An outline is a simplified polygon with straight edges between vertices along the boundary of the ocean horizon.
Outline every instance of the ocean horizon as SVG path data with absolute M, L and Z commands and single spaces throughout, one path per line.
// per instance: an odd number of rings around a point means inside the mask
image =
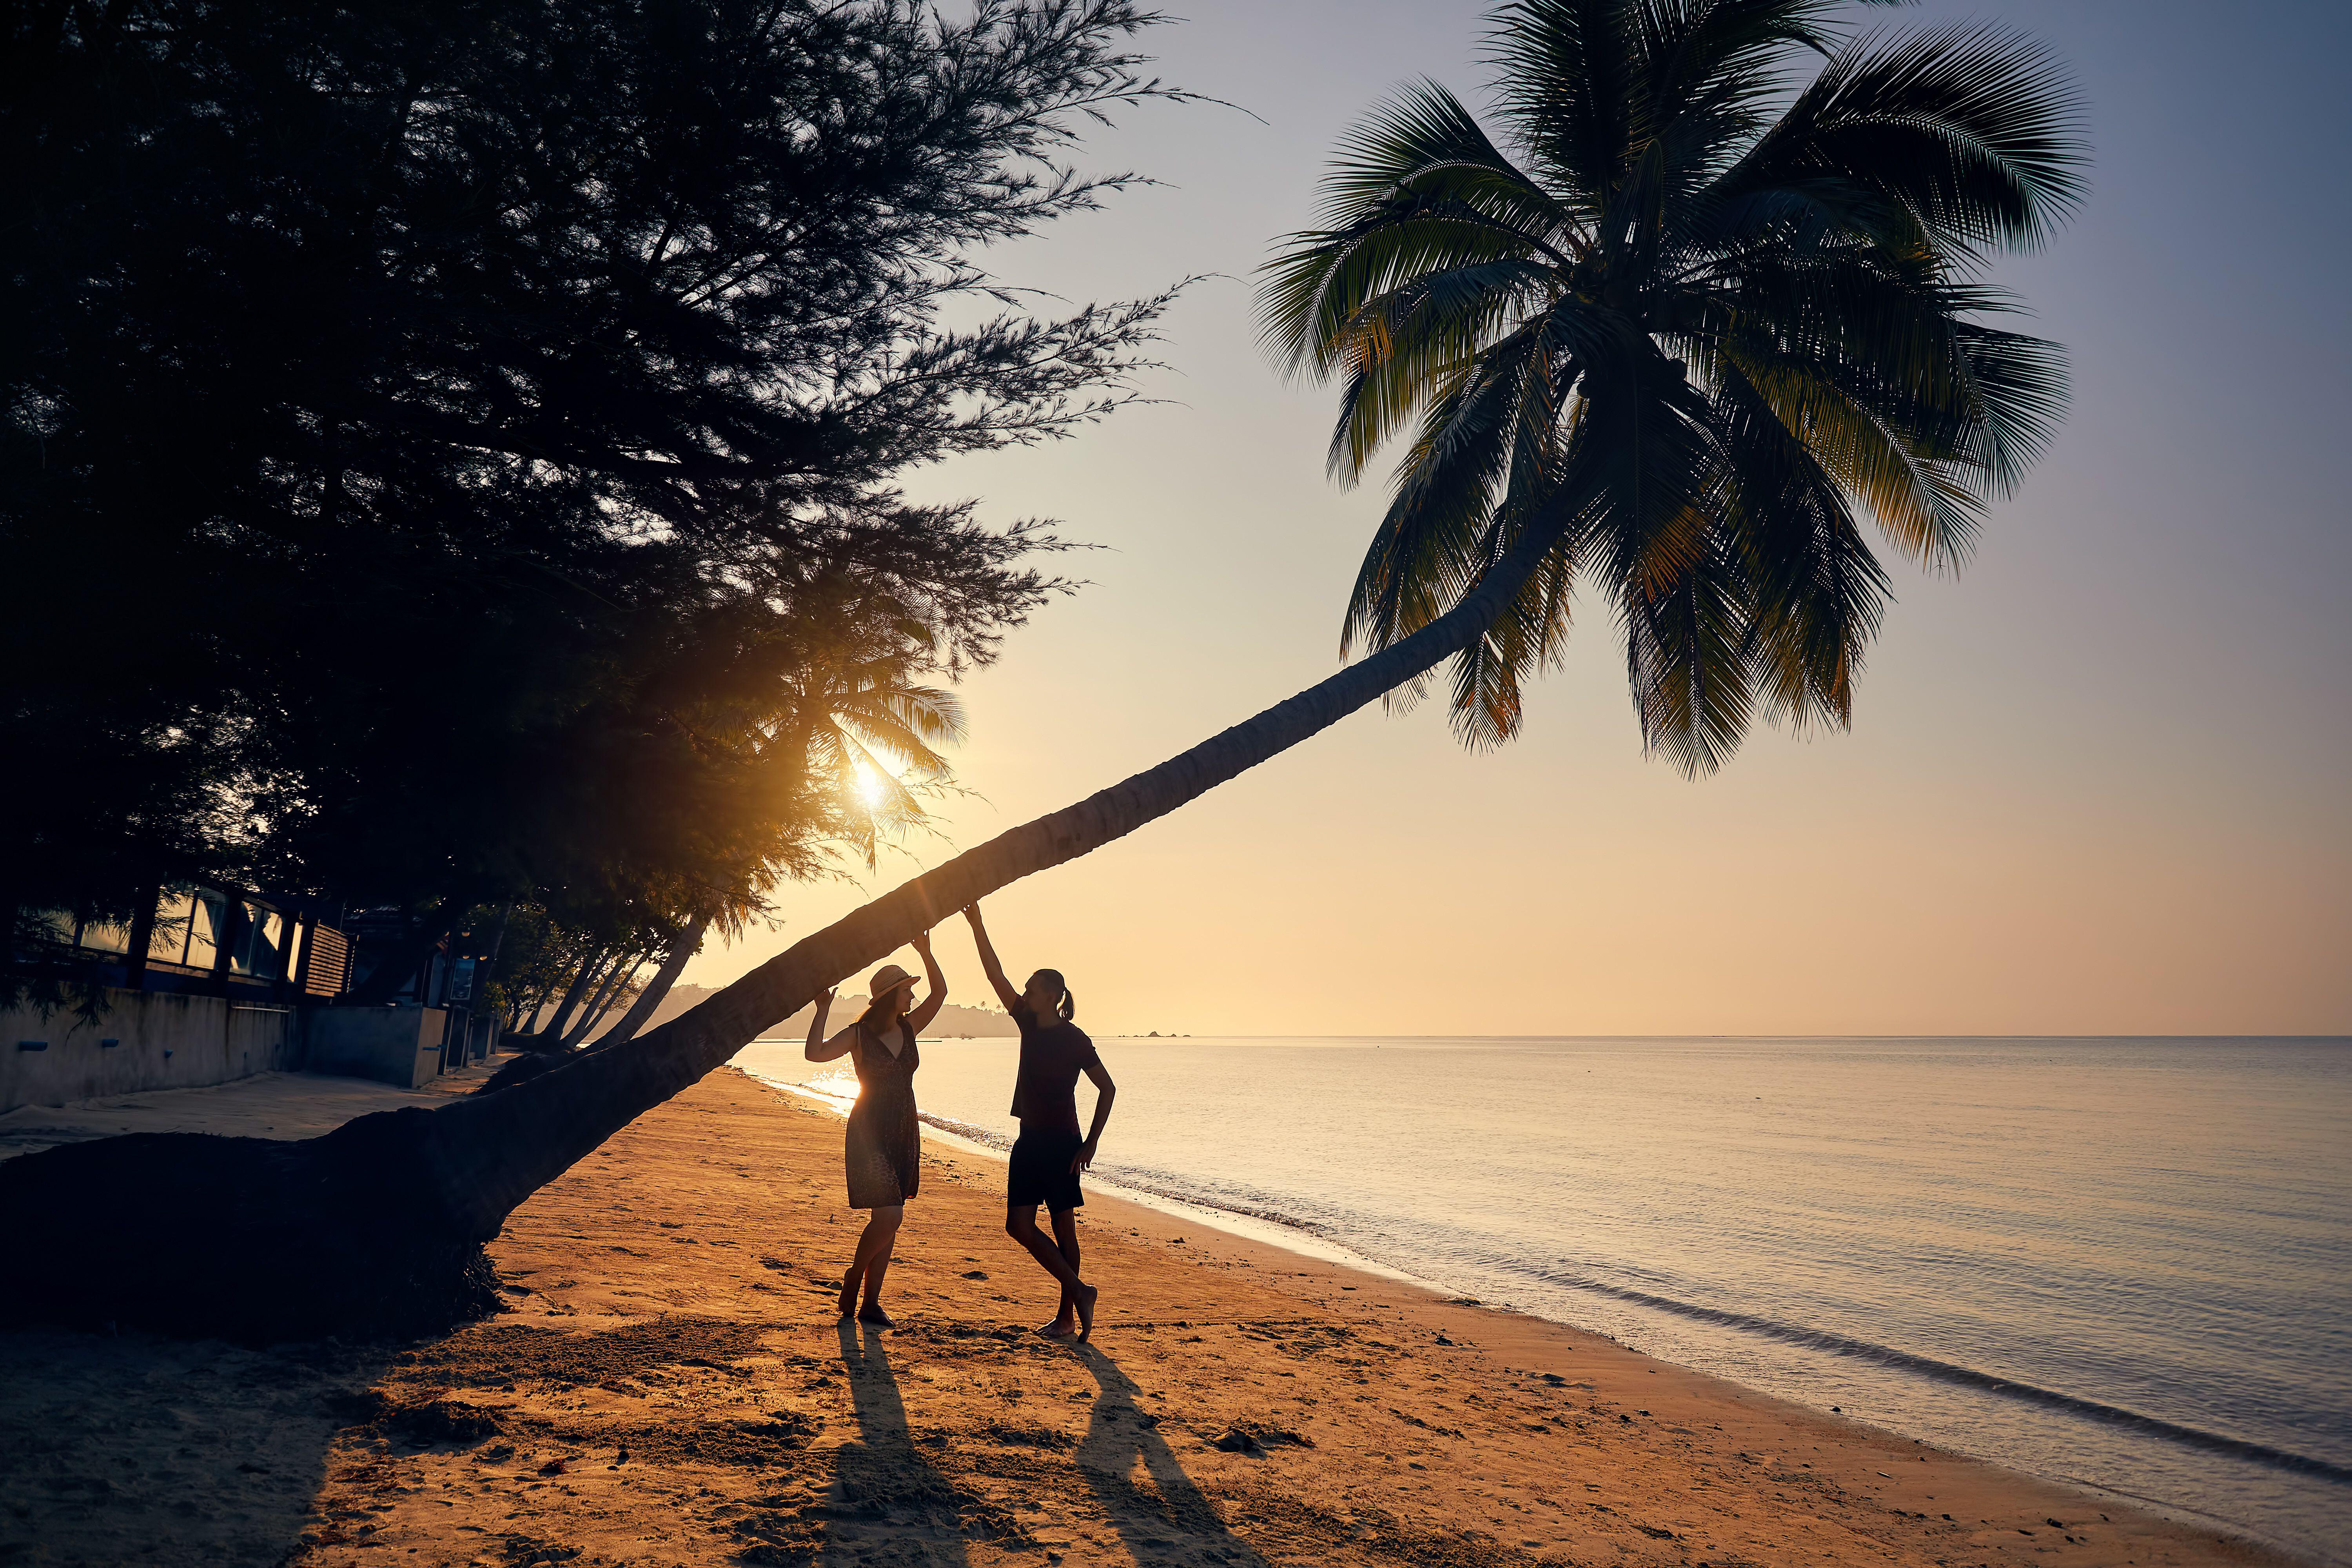
M 2352 1297 L 2352 1039 L 2337 1036 L 1099 1037 L 1121 1092 L 1095 1174 L 1120 1195 L 1618 1339 L 1646 1352 L 1964 1453 L 2267 1542 L 2316 1563 L 2352 1563 L 2352 1338 L 2341 1305 Z M 1016 1129 L 1006 1111 L 1016 1040 L 928 1038 L 917 1088 L 927 1122 L 955 1138 L 1001 1151 Z M 735 1065 L 845 1110 L 856 1090 L 845 1063 L 806 1063 L 796 1037 L 751 1045 Z

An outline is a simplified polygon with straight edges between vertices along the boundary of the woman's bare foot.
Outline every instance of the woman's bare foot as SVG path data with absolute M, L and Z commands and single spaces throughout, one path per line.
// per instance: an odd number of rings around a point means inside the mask
M 1074 1319 L 1058 1317 L 1052 1321 L 1036 1329 L 1034 1332 L 1039 1336 L 1049 1339 L 1059 1339 L 1067 1338 L 1076 1331 L 1077 1325 Z
M 837 1317 L 849 1318 L 856 1312 L 859 1272 L 854 1269 L 846 1275 L 837 1303 Z
M 1082 1343 L 1090 1340 L 1099 1292 L 1098 1288 L 1080 1284 L 1073 1289 L 1073 1296 L 1080 1327 L 1077 1340 Z
M 887 1329 L 896 1328 L 895 1322 L 878 1304 L 869 1302 L 856 1313 L 857 1321 L 864 1323 Z

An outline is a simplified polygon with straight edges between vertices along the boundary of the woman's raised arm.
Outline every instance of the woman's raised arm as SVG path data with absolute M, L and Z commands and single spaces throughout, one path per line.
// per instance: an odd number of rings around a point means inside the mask
M 1020 1003 L 1021 993 L 1010 984 L 986 932 L 979 905 L 975 903 L 963 911 L 972 929 L 979 956 L 985 974 L 1007 1011 L 1013 1011 Z
M 828 1040 L 824 1033 L 830 1004 L 835 996 L 835 991 L 827 988 L 816 998 L 804 1050 L 805 1058 L 814 1062 L 833 1060 L 847 1053 L 854 1024 Z
M 926 997 L 908 1014 L 908 1023 L 913 1033 L 919 1036 L 936 1017 L 947 996 L 947 984 L 943 973 L 933 953 L 929 932 L 924 931 L 913 938 L 911 944 L 924 963 L 929 989 Z

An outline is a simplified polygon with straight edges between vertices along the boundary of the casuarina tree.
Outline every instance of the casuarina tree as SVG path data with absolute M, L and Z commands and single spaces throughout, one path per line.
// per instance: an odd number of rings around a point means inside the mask
M 1862 524 L 1915 560 L 1956 568 L 1985 506 L 2006 492 L 2048 437 L 2063 399 L 2059 352 L 1995 324 L 2006 302 L 1983 279 L 1999 251 L 2040 245 L 2080 197 L 2075 101 L 2060 68 L 2031 40 L 1983 26 L 1849 31 L 1820 0 L 1521 0 L 1493 14 L 1491 124 L 1434 84 L 1412 88 L 1370 115 L 1339 150 L 1317 227 L 1291 237 L 1265 272 L 1262 319 L 1285 363 L 1341 385 L 1333 467 L 1350 479 L 1392 438 L 1404 453 L 1345 621 L 1348 644 L 1369 651 L 1334 676 L 1146 772 L 970 850 L 800 942 L 673 1023 L 514 1089 L 440 1111 L 362 1119 L 290 1156 L 330 1169 L 349 1159 L 397 1160 L 417 1174 L 410 1293 L 373 1315 L 416 1324 L 463 1298 L 453 1283 L 511 1208 L 630 1119 L 685 1087 L 815 994 L 958 907 L 1133 831 L 1374 700 L 1445 679 L 1456 730 L 1479 745 L 1517 732 L 1521 682 L 1559 652 L 1575 587 L 1612 606 L 1647 742 L 1691 772 L 1717 767 L 1757 717 L 1843 725 L 1887 583 Z M 280 1326 L 320 1326 L 358 1310 L 349 1295 L 287 1286 Z M 57 1184 L 103 1162 L 89 1145 L 47 1156 Z M 64 1286 L 38 1299 L 52 1314 L 95 1311 L 88 1292 Z
M 903 0 L 371 0 L 353 5 L 303 0 L 8 0 L 0 6 L 0 579 L 56 590 L 20 595 L 0 629 L 0 752 L 53 759 L 43 778 L 0 783 L 0 894 L 8 908 L 103 903 L 171 879 L 219 877 L 376 903 L 505 901 L 509 816 L 561 816 L 568 756 L 547 738 L 627 699 L 642 654 L 764 552 L 797 553 L 810 527 L 940 516 L 899 505 L 889 483 L 911 463 L 1060 434 L 1122 402 L 1155 301 L 1032 313 L 982 268 L 985 247 L 1095 203 L 1119 177 L 1082 178 L 1062 155 L 1085 118 L 1158 91 L 1128 46 L 1147 16 L 1129 0 L 984 0 L 948 21 Z

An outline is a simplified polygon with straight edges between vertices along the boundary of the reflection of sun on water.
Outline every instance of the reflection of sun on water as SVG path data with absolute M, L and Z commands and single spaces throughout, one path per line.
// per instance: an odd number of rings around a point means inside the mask
M 806 1090 L 845 1106 L 854 1103 L 858 1097 L 860 1086 L 853 1068 L 837 1068 L 803 1082 L 801 1087 Z

